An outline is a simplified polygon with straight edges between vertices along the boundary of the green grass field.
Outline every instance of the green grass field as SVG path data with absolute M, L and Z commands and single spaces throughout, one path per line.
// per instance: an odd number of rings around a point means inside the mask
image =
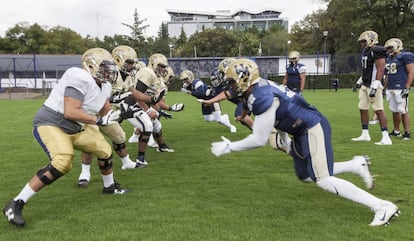
M 328 117 L 333 129 L 333 142 L 336 161 L 350 160 L 354 155 L 370 155 L 372 163 L 371 170 L 376 175 L 376 188 L 370 192 L 377 196 L 394 202 L 400 207 L 402 214 L 387 227 L 368 227 L 374 213 L 368 208 L 323 191 L 313 184 L 305 184 L 298 181 L 295 175 L 291 158 L 282 152 L 274 151 L 268 146 L 253 150 L 228 154 L 217 159 L 210 151 L 210 142 L 219 141 L 222 134 L 232 140 L 240 140 L 250 133 L 248 129 L 237 123 L 238 132 L 232 135 L 227 128 L 216 123 L 208 123 L 203 120 L 198 102 L 191 96 L 178 92 L 168 93 L 168 103 L 183 102 L 187 105 L 183 112 L 173 113 L 174 119 L 162 119 L 166 142 L 175 149 L 176 153 L 157 153 L 153 147 L 147 151 L 148 167 L 143 169 L 121 171 L 119 157 L 114 158 L 114 174 L 116 179 L 132 192 L 126 195 L 116 196 L 102 195 L 102 180 L 95 162 L 92 168 L 91 186 L 87 189 L 78 189 L 77 183 L 80 167 L 79 153 L 75 156 L 71 172 L 40 192 L 29 201 L 23 211 L 27 223 L 23 229 L 9 224 L 4 217 L 0 224 L 0 240 L 40 240 L 44 241 L 69 240 L 118 240 L 193 241 L 197 240 L 238 241 L 293 240 L 297 241 L 358 240 L 394 240 L 399 241 L 414 240 L 413 174 L 414 166 L 413 141 L 394 140 L 393 146 L 377 146 L 373 144 L 381 138 L 378 125 L 370 127 L 371 143 L 356 143 L 349 140 L 360 134 L 359 112 L 357 108 L 357 93 L 342 89 L 338 92 L 323 90 L 305 91 L 304 96 Z M 1 184 L 0 201 L 2 205 L 15 196 L 38 169 L 48 162 L 46 156 L 32 137 L 32 119 L 44 99 L 28 100 L 0 100 L 0 134 L 1 138 L 0 155 Z M 364 188 L 363 181 L 357 176 L 349 174 L 340 176 Z M 229 102 L 222 102 L 223 112 L 233 116 L 234 105 Z M 129 143 L 128 147 L 131 158 L 136 156 L 136 146 Z M 125 121 L 123 126 L 129 138 L 133 127 Z M 388 127 L 393 129 L 387 105 Z

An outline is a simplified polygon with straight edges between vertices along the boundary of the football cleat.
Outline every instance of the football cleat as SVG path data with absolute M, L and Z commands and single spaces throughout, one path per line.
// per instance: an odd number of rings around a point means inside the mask
M 84 172 L 86 173 L 81 172 L 80 176 L 79 174 L 78 183 L 78 187 L 85 188 L 87 188 L 89 186 L 90 174 L 91 173 Z
M 350 139 L 353 141 L 370 141 L 371 139 L 369 135 L 363 134 L 361 136 L 354 138 Z
M 410 132 L 405 132 L 403 135 L 403 140 L 410 140 L 411 134 L 410 136 Z
M 24 201 L 19 199 L 20 200 L 15 201 L 15 200 L 8 201 L 10 202 L 3 208 L 3 212 L 4 214 L 7 218 L 10 223 L 15 225 L 18 226 L 23 226 L 25 225 L 25 221 L 22 215 L 22 210 L 25 204 L 25 202 Z
M 136 168 L 143 168 L 147 166 L 148 164 L 149 163 L 145 160 L 144 156 L 139 156 L 136 160 Z
M 157 149 L 157 152 L 174 152 L 174 149 L 172 149 L 169 147 L 164 143 L 162 144 L 160 144 Z
M 354 156 L 352 161 L 356 172 L 360 175 L 364 182 L 368 190 L 369 189 L 373 189 L 375 185 L 373 176 L 372 176 L 370 171 L 370 167 L 369 167 L 371 163 L 368 156 Z
M 389 136 L 394 137 L 400 137 L 401 135 L 401 133 L 400 132 L 396 132 L 394 129 L 393 131 L 389 133 Z
M 397 206 L 391 202 L 385 200 L 377 210 L 375 210 L 375 214 L 373 219 L 369 226 L 375 226 L 388 225 L 393 217 L 398 217 L 400 213 L 400 212 Z
M 383 139 L 379 142 L 375 142 L 376 145 L 392 145 L 392 142 L 390 138 L 389 137 L 387 138 L 381 138 Z
M 83 188 L 88 188 L 89 186 L 89 181 L 85 179 L 79 179 L 78 182 L 78 187 Z
M 103 190 L 103 194 L 124 194 L 130 191 L 126 190 L 128 189 L 123 189 L 120 185 L 120 184 L 115 181 L 113 184 L 108 187 L 104 187 Z
M 376 120 L 370 120 L 369 123 L 370 125 L 374 125 L 378 123 L 380 121 Z
M 138 143 L 139 139 L 139 135 L 136 135 L 134 132 L 132 135 L 128 140 L 129 143 Z
M 147 146 L 152 147 L 158 147 L 158 145 L 156 141 L 154 139 L 152 135 L 150 135 L 150 137 L 148 141 Z

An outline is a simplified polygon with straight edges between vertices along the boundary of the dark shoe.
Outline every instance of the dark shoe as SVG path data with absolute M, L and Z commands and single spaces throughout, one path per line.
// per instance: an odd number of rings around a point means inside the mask
M 403 135 L 403 140 L 410 140 L 411 134 L 410 136 L 410 132 L 405 132 Z
M 25 221 L 22 215 L 22 210 L 25 204 L 24 201 L 19 199 L 20 200 L 14 201 L 16 200 L 12 200 L 3 208 L 3 212 L 4 214 L 7 218 L 10 223 L 15 225 L 18 226 L 23 226 L 25 225 Z
M 136 168 L 143 168 L 147 166 L 148 164 L 149 163 L 145 160 L 144 156 L 138 156 L 138 158 L 136 160 Z
M 124 194 L 128 192 L 128 190 L 127 189 L 123 189 L 120 185 L 119 183 L 115 182 L 110 186 L 108 187 L 104 187 L 103 190 L 103 194 Z
M 389 136 L 394 137 L 400 137 L 401 135 L 401 133 L 400 132 L 396 132 L 394 129 L 393 131 L 389 133 Z
M 174 149 L 173 149 L 169 147 L 164 143 L 165 144 L 159 144 L 158 149 L 157 147 L 157 152 L 174 152 Z

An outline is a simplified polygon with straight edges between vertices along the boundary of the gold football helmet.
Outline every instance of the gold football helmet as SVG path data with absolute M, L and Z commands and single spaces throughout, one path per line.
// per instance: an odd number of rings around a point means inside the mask
M 297 51 L 292 51 L 289 55 L 289 62 L 293 62 L 297 63 L 299 61 L 300 57 L 300 53 Z
M 169 85 L 172 79 L 175 75 L 174 71 L 169 65 L 166 69 L 167 74 L 166 75 L 163 79 L 164 79 L 164 83 L 167 85 Z
M 85 70 L 90 73 L 92 77 L 98 79 L 102 82 L 106 82 L 108 81 L 112 83 L 116 81 L 118 74 L 117 68 L 115 63 L 112 58 L 111 54 L 106 50 L 102 48 L 91 48 L 85 52 L 82 56 L 82 65 Z
M 183 85 L 182 86 L 183 88 L 187 88 L 194 80 L 194 75 L 192 71 L 188 70 L 185 70 L 181 72 L 180 76 L 180 80 L 181 80 Z
M 403 44 L 401 40 L 397 38 L 391 38 L 385 42 L 384 46 L 390 54 L 394 56 L 401 52 L 403 49 Z
M 228 67 L 224 78 L 238 95 L 244 92 L 252 85 L 256 83 L 260 80 L 260 75 L 258 65 L 253 61 L 249 59 L 244 58 L 238 59 L 230 63 Z
M 140 61 L 138 60 L 137 62 L 136 60 L 135 67 L 137 70 L 137 71 L 144 67 L 146 67 L 148 66 L 144 63 L 146 62 Z
M 167 58 L 162 54 L 158 53 L 155 53 L 149 57 L 148 66 L 148 67 L 152 68 L 158 77 L 164 77 L 167 75 L 166 68 L 168 66 L 169 66 Z
M 376 32 L 369 30 L 369 31 L 362 32 L 358 39 L 358 42 L 366 41 L 367 42 L 367 46 L 370 47 L 375 46 L 373 45 L 378 44 L 378 34 Z
M 112 56 L 115 62 L 120 70 L 121 71 L 132 76 L 134 76 L 137 70 L 136 71 L 135 65 L 137 61 L 137 54 L 135 50 L 131 47 L 125 45 L 121 45 L 116 47 L 112 50 Z
M 219 63 L 218 67 L 219 71 L 223 73 L 223 74 L 225 73 L 227 68 L 230 64 L 232 62 L 237 59 L 230 57 L 224 59 Z

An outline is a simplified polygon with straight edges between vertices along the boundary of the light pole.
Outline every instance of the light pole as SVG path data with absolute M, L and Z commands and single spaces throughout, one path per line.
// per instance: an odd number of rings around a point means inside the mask
M 326 40 L 327 42 L 328 31 L 323 31 L 324 43 L 323 52 L 324 50 L 323 57 L 324 59 L 323 64 L 323 72 L 325 76 L 326 71 L 325 73 L 326 59 Z
M 171 59 L 172 57 L 172 52 L 173 44 L 171 43 L 169 43 L 168 47 L 169 45 L 169 48 L 170 52 L 169 53 Z
M 145 55 L 145 60 L 147 63 L 148 55 L 148 39 L 146 38 L 144 40 L 145 46 L 145 50 L 144 57 Z
M 289 46 L 291 42 L 289 39 L 286 43 L 286 67 L 288 63 L 289 48 Z

